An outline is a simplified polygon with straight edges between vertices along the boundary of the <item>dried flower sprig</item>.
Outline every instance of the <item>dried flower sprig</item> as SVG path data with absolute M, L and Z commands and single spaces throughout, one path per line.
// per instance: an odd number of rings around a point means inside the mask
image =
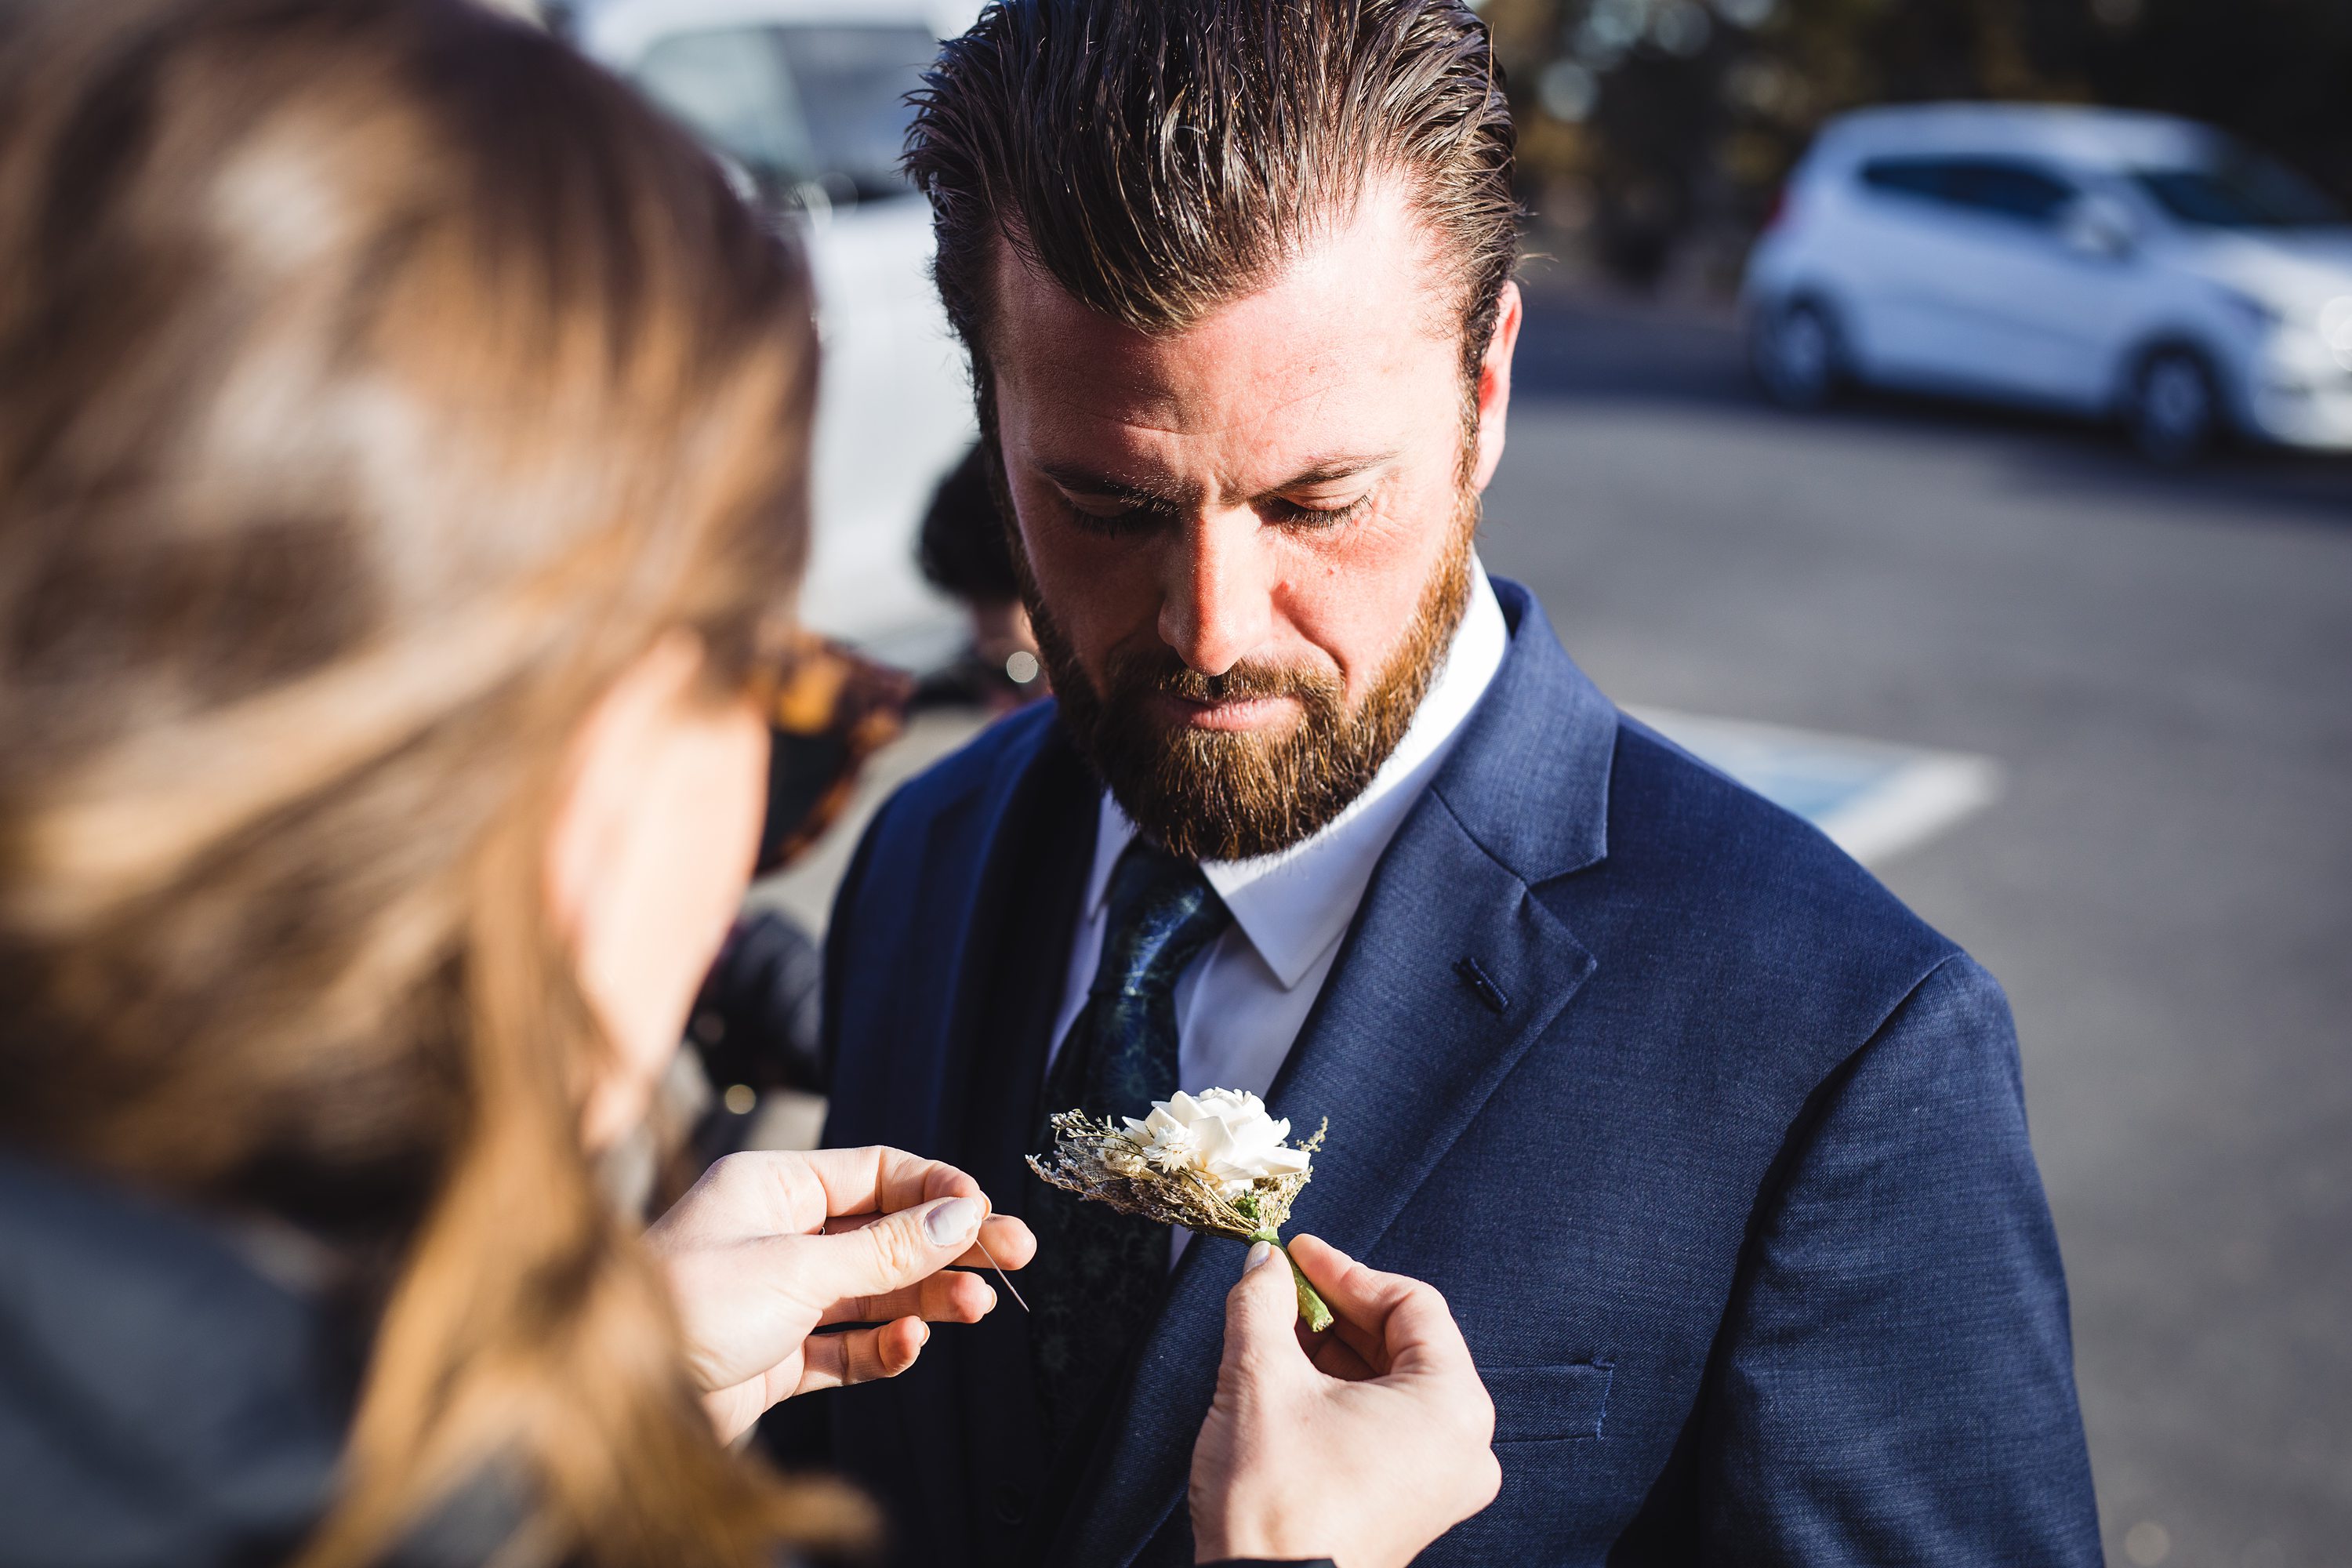
M 1195 1232 L 1285 1247 L 1279 1234 L 1301 1189 L 1311 1180 L 1311 1163 L 1328 1131 L 1328 1118 L 1312 1137 L 1295 1146 L 1286 1144 L 1290 1123 L 1270 1120 L 1257 1095 L 1212 1089 L 1196 1097 L 1179 1092 L 1171 1100 L 1156 1102 L 1149 1119 L 1097 1120 L 1076 1109 L 1052 1117 L 1053 1144 L 1044 1156 L 1029 1156 L 1031 1170 L 1049 1184 L 1124 1213 Z M 1300 1316 L 1318 1331 L 1331 1325 L 1332 1313 L 1292 1261 Z

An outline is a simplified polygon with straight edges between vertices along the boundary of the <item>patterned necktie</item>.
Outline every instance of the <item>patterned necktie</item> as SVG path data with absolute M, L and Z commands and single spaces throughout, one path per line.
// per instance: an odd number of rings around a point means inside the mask
M 1152 1101 L 1168 1100 L 1179 1087 L 1179 1044 L 1173 990 L 1184 968 L 1229 925 L 1231 914 L 1194 865 L 1138 838 L 1112 873 L 1102 954 L 1086 1003 L 1069 1029 L 1047 1081 L 1047 1113 L 1079 1107 L 1094 1117 L 1145 1117 Z M 1034 1194 L 1030 1218 L 1039 1236 L 1039 1252 L 1024 1279 L 1034 1279 L 1031 1340 L 1038 1382 L 1056 1438 L 1066 1437 L 1151 1316 L 1165 1280 L 1169 1241 L 1163 1226 L 1043 1187 Z

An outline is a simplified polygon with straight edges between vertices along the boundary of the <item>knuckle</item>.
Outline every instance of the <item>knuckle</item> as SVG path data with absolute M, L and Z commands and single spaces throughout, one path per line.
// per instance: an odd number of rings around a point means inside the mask
M 709 1179 L 715 1184 L 736 1185 L 756 1174 L 751 1163 L 752 1152 L 746 1151 L 728 1153 L 714 1161 L 709 1167 Z
M 1494 1501 L 1500 1492 L 1503 1476 L 1498 1459 L 1489 1448 L 1483 1451 L 1473 1479 L 1472 1490 L 1482 1509 Z
M 725 1185 L 730 1192 L 744 1194 L 764 1191 L 773 1195 L 780 1194 L 788 1206 L 798 1206 L 814 1196 L 821 1207 L 821 1188 L 813 1195 L 809 1191 L 814 1181 L 801 1163 L 772 1151 L 747 1150 L 726 1153 L 711 1164 L 708 1179 Z
M 921 1254 L 911 1224 L 901 1220 L 894 1220 L 867 1226 L 860 1233 L 867 1237 L 877 1267 L 888 1277 L 896 1278 L 913 1271 Z

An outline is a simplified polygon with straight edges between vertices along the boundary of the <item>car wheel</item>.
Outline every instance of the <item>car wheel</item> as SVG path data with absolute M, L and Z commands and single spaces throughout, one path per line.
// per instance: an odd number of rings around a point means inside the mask
M 1786 407 L 1809 410 L 1821 407 L 1834 398 L 1843 380 L 1842 351 L 1834 324 L 1826 308 L 1811 300 L 1799 300 L 1759 316 L 1753 357 L 1757 375 L 1769 397 Z
M 2141 451 L 2152 460 L 2169 466 L 2192 462 L 2210 449 L 2221 431 L 2222 416 L 2220 395 L 2212 374 L 2200 355 L 2184 349 L 2163 349 L 2143 360 L 2132 384 L 2129 414 L 2130 433 Z

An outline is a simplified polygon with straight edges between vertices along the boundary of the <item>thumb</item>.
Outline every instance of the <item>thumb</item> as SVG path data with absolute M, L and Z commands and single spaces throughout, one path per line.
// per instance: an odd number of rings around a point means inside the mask
M 1254 1243 L 1241 1278 L 1228 1293 L 1221 1375 L 1260 1378 L 1279 1373 L 1286 1357 L 1304 1362 L 1294 1326 L 1297 1310 L 1296 1291 L 1284 1253 L 1269 1243 Z
M 816 1305 L 887 1293 L 920 1282 L 951 1263 L 972 1246 L 988 1209 L 982 1201 L 967 1195 L 938 1200 L 894 1213 L 853 1231 L 807 1237 L 801 1292 Z

